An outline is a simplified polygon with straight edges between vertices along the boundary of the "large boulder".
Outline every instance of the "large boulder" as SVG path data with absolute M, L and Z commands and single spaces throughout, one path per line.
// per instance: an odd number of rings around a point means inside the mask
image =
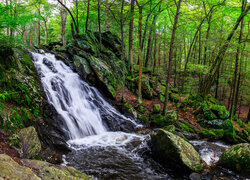
M 219 164 L 226 167 L 239 172 L 241 173 L 248 174 L 249 176 L 250 170 L 250 144 L 248 143 L 242 143 L 229 147 L 231 148 L 227 148 L 225 152 L 221 155 L 219 162 Z
M 75 168 L 71 167 L 55 165 L 51 164 L 47 162 L 35 160 L 30 160 L 26 159 L 22 160 L 22 165 L 21 165 L 16 162 L 9 156 L 5 154 L 0 154 L 0 179 L 18 179 L 23 180 L 21 179 L 30 180 L 39 180 L 44 179 L 48 180 L 59 179 L 68 179 L 85 180 L 89 180 L 93 179 L 87 176 L 87 175 L 76 170 Z
M 40 178 L 32 172 L 30 168 L 22 166 L 21 166 L 16 162 L 9 156 L 5 154 L 0 154 L 0 179 L 19 179 L 36 180 L 40 180 Z
M 47 162 L 37 160 L 33 160 L 25 159 L 23 160 L 22 161 L 23 165 L 36 170 L 37 175 L 43 179 L 49 180 L 58 179 L 72 179 L 90 180 L 93 179 L 87 176 L 87 175 L 76 170 L 75 168 L 71 167 L 64 166 L 54 165 Z
M 36 131 L 34 127 L 30 126 L 32 127 L 25 128 L 21 130 L 19 134 L 19 138 L 21 139 L 22 145 L 23 157 L 28 158 L 33 158 L 39 154 L 41 150 L 41 144 Z
M 165 164 L 170 164 L 178 170 L 178 168 L 182 172 L 198 172 L 202 171 L 204 164 L 204 163 L 198 153 L 191 144 L 186 141 L 180 137 L 160 128 L 156 133 L 151 135 L 152 140 L 151 141 L 152 151 L 154 155 L 157 159 Z

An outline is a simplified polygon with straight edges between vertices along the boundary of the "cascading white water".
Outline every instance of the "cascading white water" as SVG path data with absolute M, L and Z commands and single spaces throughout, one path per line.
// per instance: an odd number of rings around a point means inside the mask
M 32 53 L 35 65 L 41 78 L 41 81 L 49 102 L 54 106 L 57 111 L 64 119 L 67 126 L 68 134 L 71 140 L 76 139 L 82 138 L 86 136 L 101 134 L 107 131 L 103 124 L 101 116 L 98 108 L 95 102 L 98 102 L 98 105 L 103 107 L 108 115 L 112 116 L 117 115 L 124 119 L 128 120 L 135 124 L 131 119 L 127 118 L 122 115 L 114 108 L 103 99 L 101 94 L 93 87 L 89 86 L 86 82 L 82 81 L 77 73 L 75 73 L 66 65 L 61 61 L 56 59 L 54 54 L 46 53 Z

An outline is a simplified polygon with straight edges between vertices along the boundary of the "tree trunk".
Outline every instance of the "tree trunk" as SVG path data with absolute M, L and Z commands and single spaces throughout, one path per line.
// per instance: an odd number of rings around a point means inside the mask
M 98 23 L 99 37 L 100 49 L 100 53 L 102 50 L 102 42 L 101 29 L 101 25 L 100 12 L 100 0 L 98 0 Z
M 125 102 L 125 69 L 126 71 L 125 67 L 125 63 L 124 50 L 124 38 L 123 25 L 124 21 L 123 23 L 123 12 L 124 4 L 124 0 L 122 0 L 121 13 L 120 21 L 121 25 L 121 34 L 122 48 L 122 52 L 121 59 L 123 63 L 123 79 L 122 92 L 122 96 L 121 101 L 124 102 Z
M 61 34 L 63 46 L 66 46 L 66 14 L 63 7 L 61 7 Z M 61 0 L 62 5 L 64 3 L 63 0 Z M 74 37 L 73 33 L 72 36 Z
M 130 69 L 132 73 L 133 70 L 133 34 L 134 18 L 134 0 L 131 0 L 131 10 L 130 8 L 131 18 L 129 28 L 129 55 Z
M 37 33 L 38 37 L 37 36 L 38 40 L 38 46 L 40 46 L 41 42 L 41 23 L 40 25 L 41 21 L 40 23 L 40 18 L 38 18 L 38 35 Z M 41 13 L 40 10 L 40 6 L 39 4 L 39 10 L 38 8 L 39 17 Z
M 177 26 L 180 10 L 182 0 L 179 0 L 176 13 L 173 27 L 171 40 L 170 45 L 169 60 L 169 64 L 168 69 L 166 82 L 165 99 L 163 110 L 163 114 L 165 115 L 168 110 L 168 106 L 169 92 L 169 88 L 170 78 L 172 67 L 172 62 L 174 51 L 173 53 L 174 49 L 175 34 L 176 32 Z
M 88 26 L 89 16 L 89 12 L 90 0 L 88 0 L 87 9 L 87 14 L 85 26 L 85 32 L 89 31 L 88 30 Z
M 151 42 L 153 29 L 155 29 L 155 23 L 157 15 L 155 15 L 153 21 L 152 20 L 152 25 L 150 29 L 148 40 L 147 50 L 145 62 L 145 67 L 149 66 L 148 65 L 148 62 L 151 57 L 151 50 L 150 52 L 151 48 L 150 45 L 151 47 Z
M 106 29 L 104 30 L 109 31 L 110 26 L 109 23 L 108 17 L 109 13 L 109 3 L 108 5 L 109 1 L 110 0 L 105 0 L 105 1 L 106 15 L 105 24 Z M 122 1 L 122 3 L 123 3 L 123 2 Z
M 141 40 L 143 39 L 141 39 L 142 33 L 142 6 L 137 7 L 139 8 L 139 27 L 138 29 L 139 33 L 138 31 L 139 37 L 139 75 L 138 90 L 138 101 L 141 102 L 142 98 L 141 92 L 142 78 L 142 44 Z

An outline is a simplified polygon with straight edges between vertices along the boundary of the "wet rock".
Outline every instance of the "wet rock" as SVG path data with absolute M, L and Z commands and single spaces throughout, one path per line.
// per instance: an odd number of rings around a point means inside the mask
M 192 145 L 180 137 L 162 129 L 158 129 L 157 133 L 151 135 L 152 140 L 151 141 L 152 145 L 151 145 L 154 156 L 160 161 L 165 164 L 169 164 L 170 163 L 174 168 L 181 169 L 182 172 L 198 172 L 202 171 L 203 167 L 203 162 L 197 151 L 196 151 Z
M 249 176 L 250 170 L 250 144 L 248 143 L 242 143 L 229 147 L 231 148 L 227 148 L 225 152 L 222 154 L 218 163 L 223 166 L 239 172 L 244 174 L 248 174 Z
M 19 179 L 36 180 L 40 180 L 40 178 L 32 172 L 30 168 L 22 166 L 21 166 L 16 162 L 9 156 L 5 154 L 0 154 L 0 179 Z
M 41 144 L 36 131 L 34 127 L 30 126 L 32 127 L 25 128 L 20 131 L 19 136 L 20 139 L 22 143 L 22 147 L 23 155 L 25 158 L 33 158 L 39 154 L 41 150 Z
M 77 179 L 86 180 L 90 180 L 93 179 L 87 176 L 87 175 L 76 170 L 75 168 L 71 167 L 64 166 L 54 165 L 47 162 L 35 160 L 31 160 L 26 159 L 22 160 L 23 165 L 24 165 L 35 170 L 38 176 L 42 178 L 43 179 L 49 180 L 56 179 Z
M 196 173 L 192 173 L 189 175 L 189 179 L 192 180 L 200 180 L 201 178 L 200 174 Z

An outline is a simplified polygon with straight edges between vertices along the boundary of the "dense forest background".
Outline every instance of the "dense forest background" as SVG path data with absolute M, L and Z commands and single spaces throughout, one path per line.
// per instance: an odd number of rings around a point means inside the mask
M 249 110 L 250 92 L 249 83 L 250 79 L 249 68 L 249 33 L 250 23 L 247 0 L 171 0 L 167 1 L 159 0 L 45 0 L 0 0 L 0 43 L 7 45 L 19 47 L 30 47 L 43 45 L 61 40 L 64 46 L 81 34 L 87 31 L 99 31 L 100 49 L 102 49 L 102 39 L 101 32 L 109 31 L 120 36 L 122 43 L 122 59 L 125 63 L 128 71 L 124 72 L 124 78 L 133 78 L 134 72 L 139 72 L 138 101 L 142 100 L 141 89 L 142 74 L 149 76 L 155 76 L 167 87 L 165 91 L 168 92 L 168 86 L 177 89 L 179 95 L 186 94 L 200 94 L 204 96 L 210 94 L 224 103 L 230 111 L 231 117 L 235 115 L 249 121 Z M 168 93 L 166 93 L 163 113 L 167 111 Z M 124 89 L 122 99 L 124 99 Z

